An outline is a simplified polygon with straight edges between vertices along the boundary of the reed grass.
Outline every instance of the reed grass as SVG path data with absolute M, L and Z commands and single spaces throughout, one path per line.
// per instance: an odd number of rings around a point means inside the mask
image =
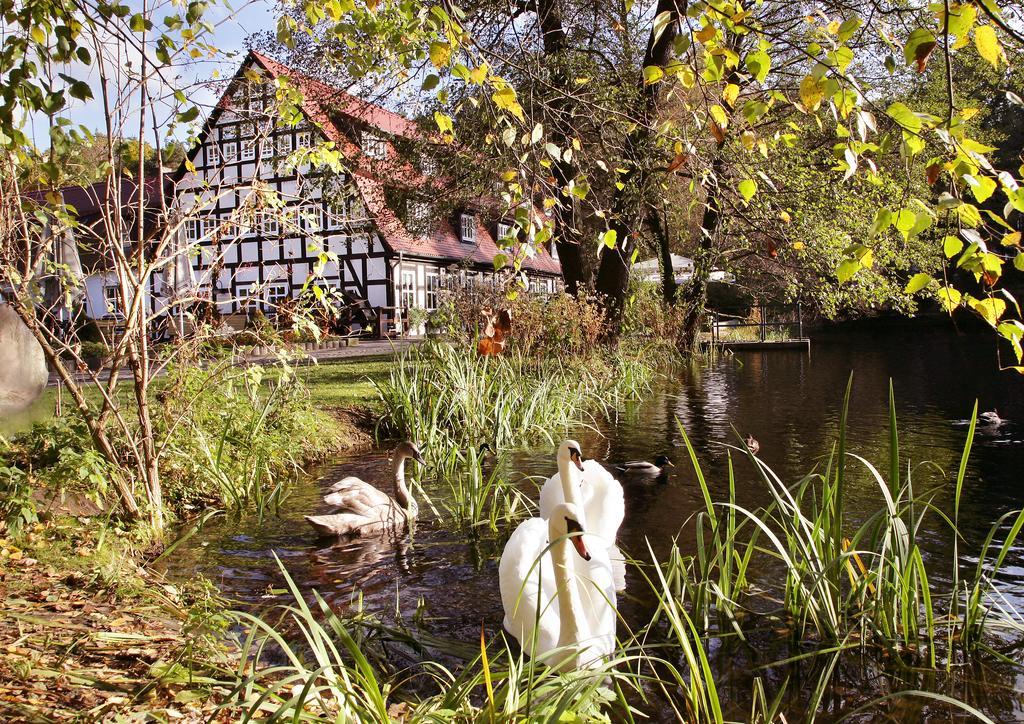
M 485 441 L 496 448 L 519 447 L 529 442 L 541 440 L 554 444 L 558 435 L 572 427 L 590 425 L 623 401 L 637 398 L 650 389 L 656 367 L 638 356 L 613 357 L 610 361 L 597 356 L 589 360 L 568 363 L 552 358 L 537 359 L 514 353 L 495 357 L 479 357 L 473 352 L 442 344 L 430 344 L 411 349 L 396 361 L 388 377 L 375 383 L 383 411 L 380 425 L 385 432 L 421 440 L 431 460 L 431 451 L 476 448 Z

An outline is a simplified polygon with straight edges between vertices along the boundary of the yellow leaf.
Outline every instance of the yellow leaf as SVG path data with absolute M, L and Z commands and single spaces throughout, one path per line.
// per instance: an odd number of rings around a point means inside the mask
M 779 218 L 785 223 L 789 224 L 791 221 L 791 215 L 787 211 L 783 210 L 779 214 Z M 796 244 L 801 244 L 801 249 L 804 242 L 797 242 L 794 245 L 795 248 Z
M 1000 59 L 1004 57 L 1004 52 L 994 29 L 991 25 L 983 25 L 975 28 L 975 43 L 980 56 L 998 69 Z
M 792 244 L 793 249 L 797 250 L 801 250 L 805 248 L 805 244 L 801 241 L 797 241 Z
M 449 43 L 433 42 L 430 44 L 429 53 L 430 59 L 433 65 L 438 68 L 442 68 L 447 66 L 451 57 L 452 48 Z
M 812 75 L 808 75 L 802 81 L 800 85 L 800 98 L 803 105 L 807 111 L 812 112 L 818 109 L 824 97 L 824 89 L 822 83 Z
M 1022 233 L 1018 231 L 1018 232 L 1009 233 L 1004 236 L 1001 242 L 1002 246 L 1020 246 L 1022 238 Z
M 697 40 L 702 43 L 706 43 L 716 36 L 718 30 L 712 25 L 707 25 L 695 34 Z
M 728 83 L 722 93 L 722 98 L 729 107 L 734 107 L 740 90 L 739 85 Z
M 470 79 L 473 84 L 482 84 L 486 79 L 489 68 L 487 63 L 484 62 L 470 73 Z
M 964 108 L 961 112 L 961 116 L 965 121 L 969 120 L 975 116 L 979 113 L 979 108 Z

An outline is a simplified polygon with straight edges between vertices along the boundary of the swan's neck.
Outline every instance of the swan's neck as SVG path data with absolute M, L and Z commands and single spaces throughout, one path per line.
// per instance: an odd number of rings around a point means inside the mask
M 417 509 L 417 505 L 410 493 L 405 481 L 405 456 L 396 456 L 394 463 L 394 468 L 395 486 L 396 490 L 395 499 L 399 506 L 415 515 Z
M 581 610 L 579 593 L 575 576 L 571 577 L 571 543 L 564 537 L 554 545 L 553 552 L 555 581 L 558 602 L 559 628 L 558 648 L 566 650 L 561 661 L 574 667 L 578 666 L 581 653 L 578 647 L 587 635 L 584 621 L 578 616 Z
M 579 508 L 579 472 L 574 463 L 569 459 L 559 460 L 559 476 L 563 491 L 564 502 L 575 505 Z

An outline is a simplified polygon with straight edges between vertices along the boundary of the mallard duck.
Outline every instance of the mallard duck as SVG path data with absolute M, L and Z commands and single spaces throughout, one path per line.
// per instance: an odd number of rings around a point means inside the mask
M 666 469 L 675 466 L 666 455 L 660 455 L 655 458 L 653 463 L 646 461 L 628 461 L 620 465 L 616 466 L 617 470 L 627 477 L 635 479 L 650 478 L 656 478 L 661 476 L 666 473 Z
M 745 444 L 752 454 L 756 456 L 760 449 L 760 444 L 753 436 L 748 434 L 745 440 Z
M 406 440 L 396 447 L 393 454 L 393 465 L 396 493 L 394 499 L 370 484 L 356 477 L 347 477 L 332 485 L 329 493 L 324 498 L 325 503 L 338 509 L 335 513 L 305 517 L 307 521 L 321 536 L 367 536 L 388 533 L 402 533 L 418 515 L 418 506 L 406 486 L 404 470 L 406 460 L 410 458 L 421 464 L 425 464 L 422 454 L 415 444 Z

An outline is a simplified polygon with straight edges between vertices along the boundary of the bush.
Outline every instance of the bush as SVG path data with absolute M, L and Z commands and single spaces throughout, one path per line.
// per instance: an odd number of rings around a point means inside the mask
M 534 358 L 565 355 L 588 356 L 599 344 L 605 329 L 605 315 L 594 297 L 586 295 L 574 297 L 562 292 L 550 295 L 520 292 L 512 298 L 500 287 L 468 282 L 439 292 L 439 305 L 427 321 L 431 329 L 458 346 L 469 346 L 481 332 L 485 309 L 510 309 L 512 322 L 512 334 L 507 349 Z

